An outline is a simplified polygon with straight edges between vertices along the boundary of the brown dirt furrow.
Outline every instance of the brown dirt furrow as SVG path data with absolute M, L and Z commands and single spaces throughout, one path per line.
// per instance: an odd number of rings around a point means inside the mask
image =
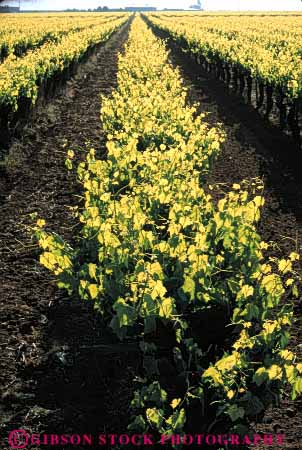
M 21 427 L 32 433 L 52 432 L 56 433 L 105 431 L 110 425 L 114 431 L 122 427 L 121 416 L 126 418 L 130 392 L 129 384 L 133 374 L 125 362 L 121 371 L 121 361 L 119 355 L 100 356 L 94 345 L 104 341 L 100 322 L 89 305 L 70 298 L 62 291 L 58 290 L 50 274 L 38 264 L 39 252 L 26 228 L 30 223 L 29 213 L 35 212 L 46 220 L 49 228 L 71 239 L 75 221 L 68 207 L 77 203 L 81 191 L 74 174 L 67 171 L 64 164 L 66 151 L 64 144 L 76 151 L 78 161 L 84 156 L 85 141 L 89 141 L 93 147 L 103 152 L 104 135 L 100 121 L 100 94 L 109 94 L 116 85 L 117 55 L 122 49 L 128 33 L 128 24 L 79 67 L 77 73 L 55 97 L 44 105 L 40 105 L 23 131 L 22 138 L 13 142 L 7 159 L 5 181 L 1 186 L 0 237 L 0 344 L 1 348 L 0 371 L 0 450 L 8 448 L 5 444 L 9 431 Z M 48 448 L 38 445 L 34 448 Z

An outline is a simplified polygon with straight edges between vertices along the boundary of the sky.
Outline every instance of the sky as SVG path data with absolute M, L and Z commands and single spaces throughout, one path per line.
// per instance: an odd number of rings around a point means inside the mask
M 159 9 L 168 8 L 186 8 L 197 2 L 194 0 L 50 0 L 33 0 L 25 2 L 21 0 L 21 9 L 54 9 L 79 8 L 94 8 L 98 6 L 118 7 L 133 6 L 154 6 Z M 202 6 L 205 10 L 288 10 L 297 10 L 302 11 L 302 0 L 214 0 L 201 0 Z

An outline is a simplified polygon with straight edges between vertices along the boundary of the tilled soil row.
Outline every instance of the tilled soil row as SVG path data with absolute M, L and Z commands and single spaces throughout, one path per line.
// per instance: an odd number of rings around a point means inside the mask
M 243 179 L 250 180 L 257 177 L 263 179 L 265 186 L 264 194 L 265 200 L 259 232 L 265 242 L 274 241 L 277 245 L 274 250 L 274 256 L 286 257 L 292 250 L 302 254 L 302 181 L 299 177 L 299 163 L 301 156 L 297 151 L 296 145 L 280 132 L 262 119 L 260 115 L 238 97 L 228 91 L 224 84 L 203 71 L 188 55 L 183 53 L 169 38 L 167 44 L 171 51 L 170 58 L 172 64 L 179 67 L 183 78 L 189 89 L 188 93 L 190 101 L 200 104 L 198 111 L 206 114 L 205 120 L 213 126 L 221 124 L 227 135 L 221 154 L 208 178 L 208 184 L 226 184 L 220 189 L 225 191 L 235 183 L 240 183 Z M 268 411 L 262 424 L 255 424 L 255 432 L 269 434 L 280 433 L 286 435 L 286 442 L 282 449 L 293 450 L 302 448 L 302 400 L 290 401 L 289 394 L 279 407 Z M 302 352 L 301 335 L 301 302 L 299 298 L 295 308 L 296 316 L 290 346 L 300 357 Z M 167 39 L 167 34 L 157 33 L 161 37 Z M 256 447 L 262 450 L 262 445 Z
M 23 428 L 30 433 L 86 433 L 125 430 L 122 418 L 126 421 L 131 392 L 129 385 L 133 378 L 132 371 L 128 366 L 129 356 L 112 355 L 100 356 L 97 344 L 104 341 L 100 323 L 91 306 L 70 298 L 57 288 L 50 274 L 38 264 L 38 249 L 32 240 L 27 228 L 31 221 L 29 214 L 36 212 L 47 221 L 49 228 L 70 239 L 76 224 L 69 207 L 78 203 L 81 190 L 74 173 L 68 172 L 64 165 L 67 148 L 75 150 L 79 161 L 85 156 L 85 145 L 87 141 L 100 152 L 104 151 L 105 138 L 100 121 L 100 94 L 108 95 L 116 85 L 117 55 L 122 49 L 128 35 L 129 23 L 120 30 L 84 64 L 79 67 L 77 74 L 55 98 L 35 112 L 35 119 L 24 129 L 22 139 L 14 142 L 10 149 L 4 181 L 1 186 L 0 237 L 0 308 L 1 326 L 0 341 L 1 349 L 0 372 L 0 444 L 1 450 L 9 449 L 6 439 L 11 430 Z M 35 445 L 30 448 L 49 448 L 44 445 Z

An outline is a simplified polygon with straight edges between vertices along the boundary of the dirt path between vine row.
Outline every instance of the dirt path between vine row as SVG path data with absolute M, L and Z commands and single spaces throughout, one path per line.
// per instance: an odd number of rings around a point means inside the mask
M 0 364 L 0 450 L 8 449 L 7 436 L 14 429 L 24 429 L 31 433 L 84 433 L 125 431 L 128 421 L 127 410 L 132 392 L 129 385 L 133 378 L 132 369 L 128 366 L 130 358 L 127 354 L 122 358 L 117 355 L 100 356 L 95 345 L 106 342 L 98 319 L 89 305 L 70 298 L 56 287 L 51 275 L 38 264 L 38 250 L 31 240 L 26 228 L 30 221 L 29 213 L 36 212 L 47 221 L 49 228 L 68 238 L 72 235 L 74 222 L 68 206 L 76 204 L 79 200 L 74 196 L 81 193 L 74 174 L 67 171 L 64 165 L 66 150 L 64 144 L 76 151 L 78 160 L 83 159 L 85 142 L 90 141 L 92 146 L 98 150 L 104 149 L 104 140 L 100 120 L 100 94 L 108 95 L 116 85 L 117 63 L 117 54 L 123 47 L 129 28 L 127 24 L 118 32 L 85 63 L 80 66 L 76 76 L 69 81 L 63 91 L 36 112 L 35 117 L 25 128 L 21 140 L 17 140 L 12 144 L 7 164 L 6 178 L 2 178 L 0 222 L 0 346 L 1 355 Z M 44 445 L 30 448 L 49 448 Z
M 292 251 L 302 252 L 302 179 L 300 175 L 302 155 L 290 140 L 280 132 L 262 119 L 257 112 L 247 105 L 237 96 L 228 91 L 224 84 L 206 73 L 173 43 L 168 40 L 168 47 L 171 51 L 170 58 L 172 63 L 179 67 L 186 84 L 189 88 L 189 100 L 200 104 L 199 111 L 207 114 L 205 120 L 214 126 L 220 122 L 227 134 L 227 138 L 223 146 L 223 150 L 208 179 L 209 184 L 224 183 L 230 186 L 234 183 L 239 183 L 243 180 L 258 177 L 264 180 L 265 186 L 264 194 L 266 203 L 262 215 L 259 231 L 263 239 L 268 242 L 272 240 L 278 244 L 275 255 L 280 256 L 286 256 Z M 286 442 L 282 449 L 293 450 L 302 449 L 302 399 L 292 402 L 288 397 L 279 407 L 268 411 L 262 423 L 255 426 L 256 433 L 280 433 L 286 435 Z M 302 352 L 301 299 L 296 302 L 295 312 L 296 316 L 290 344 L 291 348 L 301 356 Z M 167 38 L 167 34 L 160 33 L 160 37 Z M 256 448 L 262 450 L 261 445 Z

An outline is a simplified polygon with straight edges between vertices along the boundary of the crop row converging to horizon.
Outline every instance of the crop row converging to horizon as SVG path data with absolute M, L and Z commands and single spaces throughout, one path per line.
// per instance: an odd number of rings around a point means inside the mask
M 105 161 L 94 148 L 88 148 L 86 160 L 77 164 L 77 173 L 84 199 L 75 212 L 82 229 L 70 244 L 50 229 L 41 217 L 34 228 L 41 250 L 40 262 L 56 276 L 58 286 L 91 302 L 103 318 L 104 326 L 110 327 L 120 340 L 138 340 L 141 353 L 141 367 L 135 381 L 136 386 L 131 405 L 130 431 L 144 433 L 150 431 L 163 435 L 181 433 L 201 423 L 207 429 L 222 428 L 246 434 L 250 421 L 264 413 L 269 404 L 278 402 L 289 385 L 294 399 L 302 391 L 302 364 L 288 347 L 289 332 L 293 317 L 293 297 L 298 295 L 299 277 L 295 271 L 300 256 L 295 252 L 281 259 L 267 255 L 268 244 L 263 242 L 257 230 L 263 204 L 263 183 L 256 179 L 233 185 L 229 192 L 219 191 L 220 200 L 216 202 L 218 186 L 207 186 L 207 177 L 221 151 L 225 135 L 220 125 L 209 127 L 203 115 L 197 115 L 197 105 L 188 106 L 187 92 L 178 69 L 172 67 L 164 42 L 156 37 L 141 17 L 136 16 L 132 23 L 124 53 L 118 55 L 118 86 L 109 96 L 101 98 L 101 122 L 107 137 L 107 153 Z M 206 339 L 202 324 L 211 320 L 216 324 L 218 341 L 215 346 L 205 345 Z M 74 170 L 77 158 L 73 149 L 69 149 L 66 165 L 69 170 Z M 168 377 L 161 370 L 163 355 L 172 375 Z

